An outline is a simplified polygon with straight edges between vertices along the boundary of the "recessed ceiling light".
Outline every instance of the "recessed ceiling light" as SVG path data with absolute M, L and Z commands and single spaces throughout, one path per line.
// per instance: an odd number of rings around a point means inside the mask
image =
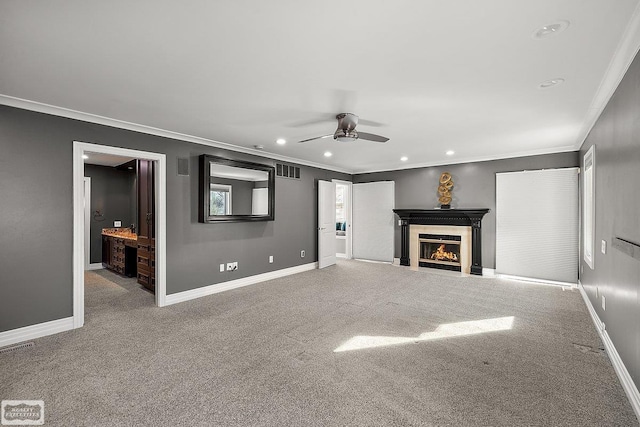
M 558 34 L 566 29 L 570 25 L 570 21 L 563 20 L 562 21 L 558 21 L 544 26 L 540 28 L 535 30 L 531 36 L 535 39 L 541 39 L 549 37 Z
M 282 138 L 280 138 L 276 140 L 276 142 L 278 145 L 282 145 L 286 144 L 286 140 Z
M 331 157 L 332 155 L 332 153 L 328 151 L 324 153 L 324 156 L 327 157 Z
M 542 89 L 552 87 L 560 84 L 566 81 L 562 78 L 554 78 L 540 83 L 538 87 Z
M 82 156 L 83 159 L 87 159 L 90 157 L 88 155 L 84 154 Z
M 406 162 L 408 159 L 408 157 L 406 156 L 404 156 L 399 159 L 403 162 Z
M 446 150 L 446 155 L 451 156 L 455 154 L 456 153 L 452 150 L 448 150 L 447 152 Z

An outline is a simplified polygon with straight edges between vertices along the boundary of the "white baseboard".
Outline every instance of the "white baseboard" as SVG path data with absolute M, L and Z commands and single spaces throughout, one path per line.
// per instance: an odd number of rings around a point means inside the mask
M 347 255 L 342 253 L 336 253 L 336 258 L 338 258 L 347 259 Z
M 487 268 L 483 268 L 482 270 L 483 276 L 491 277 L 495 276 L 495 269 Z
M 555 286 L 560 286 L 574 288 L 578 287 L 578 283 L 564 282 L 556 281 L 518 276 L 508 275 L 497 273 L 494 272 L 495 277 L 500 278 L 521 281 L 530 282 L 536 284 Z
M 66 318 L 60 319 L 23 327 L 3 332 L 0 333 L 0 348 L 25 341 L 70 330 L 74 329 L 74 321 L 73 317 L 68 317 Z
M 618 353 L 605 328 L 605 324 L 600 319 L 585 291 L 581 283 L 578 288 L 584 300 L 593 321 L 605 347 L 607 353 L 617 375 L 635 413 L 636 417 L 640 420 L 640 393 Z
M 104 268 L 102 264 L 103 263 L 93 263 L 89 264 L 88 268 L 86 268 L 87 271 L 94 270 L 99 270 Z
M 317 269 L 318 263 L 315 262 L 289 268 L 274 271 L 229 281 L 168 295 L 166 296 L 165 305 L 169 305 L 178 303 L 209 295 L 218 293 L 266 281 L 299 273 Z

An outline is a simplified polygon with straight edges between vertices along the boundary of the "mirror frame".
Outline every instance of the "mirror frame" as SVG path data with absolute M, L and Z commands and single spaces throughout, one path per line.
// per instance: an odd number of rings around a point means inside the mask
M 233 160 L 211 155 L 204 154 L 200 156 L 199 181 L 199 191 L 200 195 L 199 206 L 199 222 L 204 223 L 233 222 L 256 221 L 273 221 L 275 216 L 275 167 L 267 165 L 237 160 Z M 264 215 L 209 215 L 210 209 L 210 189 L 211 163 L 222 165 L 247 169 L 258 170 L 268 172 L 268 190 L 269 194 L 268 207 L 268 214 Z

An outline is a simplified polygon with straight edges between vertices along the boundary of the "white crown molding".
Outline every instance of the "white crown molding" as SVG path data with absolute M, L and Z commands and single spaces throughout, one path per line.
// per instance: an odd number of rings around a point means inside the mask
M 64 318 L 55 320 L 19 328 L 3 332 L 0 333 L 0 348 L 25 341 L 42 337 L 74 329 L 74 318 L 71 317 Z
M 452 159 L 446 162 L 439 161 L 431 162 L 426 162 L 414 164 L 409 164 L 392 168 L 351 171 L 350 173 L 355 175 L 362 174 L 393 171 L 413 169 L 428 167 L 446 166 L 458 164 L 464 164 L 468 163 L 492 161 L 540 155 L 561 153 L 566 152 L 573 152 L 578 150 L 572 145 L 559 147 L 516 152 L 507 155 L 493 156 L 483 156 L 470 158 Z
M 165 301 L 165 305 L 170 305 L 230 290 L 266 281 L 316 269 L 318 265 L 317 261 L 310 263 L 288 268 L 260 274 L 207 286 L 190 290 L 167 295 Z
M 634 11 L 622 37 L 618 44 L 606 71 L 594 96 L 583 122 L 584 123 L 574 146 L 575 151 L 580 149 L 600 116 L 609 102 L 636 56 L 640 48 L 640 3 Z
M 443 161 L 427 162 L 415 164 L 410 164 L 389 168 L 361 170 L 349 170 L 333 166 L 267 152 L 262 150 L 257 150 L 195 136 L 129 122 L 74 110 L 38 102 L 0 94 L 0 105 L 5 105 L 13 107 L 62 117 L 153 135 L 234 151 L 259 156 L 264 158 L 286 162 L 353 175 L 440 166 L 507 159 L 512 158 L 576 151 L 576 146 L 566 146 L 549 149 L 543 149 L 515 152 L 507 155 L 495 156 L 484 156 Z
M 617 375 L 635 413 L 636 417 L 640 420 L 640 393 L 608 334 L 606 330 L 605 325 L 600 319 L 581 283 L 579 283 L 579 290 L 591 316 L 597 331 L 601 338 L 607 353 Z
M 184 141 L 258 156 L 275 160 L 343 173 L 352 174 L 351 171 L 324 164 L 294 158 L 260 150 L 252 149 L 218 141 L 135 123 L 56 106 L 6 95 L 0 93 L 0 104 L 22 109 L 68 118 L 127 130 Z
M 573 146 L 516 152 L 508 155 L 473 157 L 475 158 L 452 159 L 445 162 L 441 161 L 404 165 L 392 168 L 361 170 L 349 170 L 332 166 L 281 155 L 243 147 L 199 137 L 115 119 L 42 103 L 0 94 L 0 104 L 23 109 L 108 126 L 153 135 L 239 152 L 250 154 L 274 160 L 298 164 L 321 169 L 334 171 L 351 175 L 439 166 L 506 159 L 538 155 L 575 151 L 578 149 Z

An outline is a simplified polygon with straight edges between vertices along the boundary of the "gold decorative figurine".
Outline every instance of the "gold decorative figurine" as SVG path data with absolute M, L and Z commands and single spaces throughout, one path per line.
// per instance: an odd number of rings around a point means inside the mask
M 454 185 L 451 174 L 448 172 L 443 172 L 440 177 L 438 190 L 439 200 L 441 209 L 450 209 L 450 203 L 452 199 L 451 195 L 451 191 Z

